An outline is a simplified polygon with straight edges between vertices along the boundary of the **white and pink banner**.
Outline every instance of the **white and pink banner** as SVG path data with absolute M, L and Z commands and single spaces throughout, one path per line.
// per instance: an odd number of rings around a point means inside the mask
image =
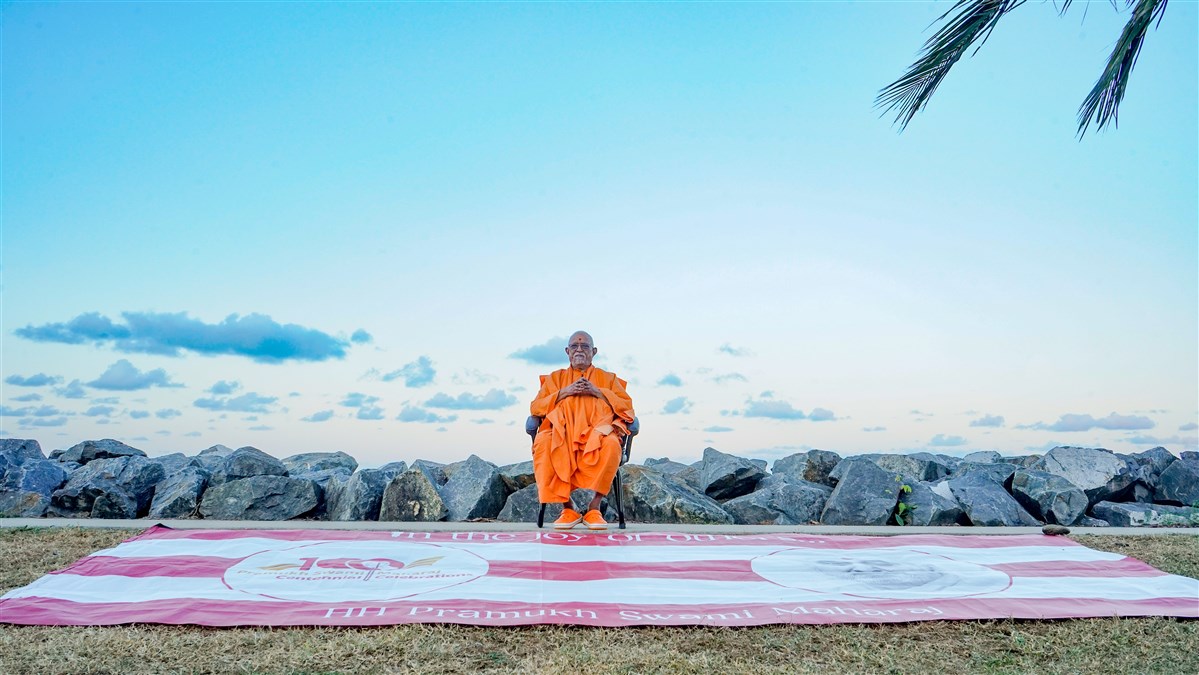
M 1167 574 L 1129 557 L 1090 549 L 1060 537 L 937 535 L 872 537 L 789 534 L 717 535 L 672 533 L 510 532 L 389 532 L 289 530 L 267 531 L 175 530 L 157 527 L 0 597 L 0 623 L 74 626 L 149 623 L 210 625 L 381 625 L 405 623 L 638 625 L 753 625 L 779 623 L 895 622 L 954 619 L 1149 616 L 1199 617 L 1199 580 Z

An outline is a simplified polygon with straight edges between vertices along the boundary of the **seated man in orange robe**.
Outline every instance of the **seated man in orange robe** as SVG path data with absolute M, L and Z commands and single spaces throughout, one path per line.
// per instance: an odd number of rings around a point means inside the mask
M 596 491 L 586 513 L 582 515 L 567 506 L 554 524 L 556 529 L 569 529 L 582 522 L 590 529 L 602 530 L 608 527 L 598 509 L 602 497 L 607 494 L 620 463 L 622 442 L 634 417 L 631 399 L 625 389 L 627 383 L 615 375 L 593 366 L 591 361 L 598 352 L 590 335 L 580 330 L 571 336 L 566 351 L 571 366 L 541 377 L 541 388 L 530 408 L 532 416 L 544 418 L 533 442 L 533 461 L 540 502 L 545 503 L 569 503 L 572 489 L 581 488 Z

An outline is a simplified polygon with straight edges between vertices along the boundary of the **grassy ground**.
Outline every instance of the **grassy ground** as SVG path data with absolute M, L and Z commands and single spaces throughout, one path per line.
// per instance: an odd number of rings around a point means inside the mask
M 488 628 L 439 625 L 413 625 L 377 628 L 253 628 L 219 629 L 144 625 L 112 627 L 0 627 L 0 673 L 115 672 L 455 672 L 687 673 L 836 671 L 841 672 L 1114 672 L 1199 673 L 1199 621 L 1140 618 L 1034 621 L 929 622 L 867 626 L 777 626 L 750 628 L 640 628 L 604 629 L 569 627 Z M 134 534 L 130 531 L 53 528 L 30 530 L 0 530 L 0 594 L 101 548 L 111 546 Z M 1199 577 L 1199 536 L 1172 535 L 1149 537 L 1073 536 L 1089 547 L 1132 555 L 1170 573 Z

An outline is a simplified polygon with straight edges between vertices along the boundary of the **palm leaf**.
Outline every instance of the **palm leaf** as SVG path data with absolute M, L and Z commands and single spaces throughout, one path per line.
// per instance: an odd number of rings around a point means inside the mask
M 917 59 L 903 76 L 880 91 L 875 102 L 876 107 L 882 107 L 884 114 L 894 110 L 896 114 L 895 122 L 899 124 L 902 131 L 914 117 L 928 102 L 951 68 L 971 46 L 977 42 L 976 52 L 985 42 L 1002 16 L 1023 4 L 1027 0 L 960 0 L 934 23 L 943 21 L 952 14 L 957 13 L 925 43 Z
M 1110 123 L 1118 127 L 1118 107 L 1124 95 L 1129 78 L 1150 25 L 1156 20 L 1160 23 L 1168 0 L 1137 0 L 1130 19 L 1117 42 L 1102 74 L 1080 107 L 1078 135 L 1081 139 L 1093 121 L 1100 131 Z

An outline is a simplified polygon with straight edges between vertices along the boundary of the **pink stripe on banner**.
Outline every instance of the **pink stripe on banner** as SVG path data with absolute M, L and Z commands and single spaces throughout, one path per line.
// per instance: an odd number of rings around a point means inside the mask
M 971 536 L 949 535 L 849 536 L 823 537 L 792 533 L 749 535 L 717 535 L 661 532 L 637 533 L 595 533 L 581 530 L 562 532 L 531 530 L 527 532 L 443 532 L 304 530 L 176 530 L 162 526 L 155 526 L 132 540 L 155 539 L 228 540 L 259 538 L 287 541 L 408 541 L 430 543 L 455 542 L 490 543 L 538 543 L 567 546 L 729 546 L 806 547 L 835 550 L 938 546 L 951 548 L 978 549 L 1034 546 L 1062 548 L 1081 545 L 1064 538 L 1041 535 L 983 535 Z
M 760 582 L 766 580 L 752 570 L 752 560 L 703 560 L 655 563 L 600 561 L 569 562 L 492 560 L 485 576 L 554 581 L 584 581 L 623 578 L 649 578 L 703 580 L 735 582 Z M 100 576 L 196 578 L 221 578 L 240 558 L 196 556 L 133 557 L 90 556 L 65 569 L 50 573 L 84 576 Z M 1098 577 L 1107 578 L 1168 576 L 1163 572 L 1131 557 L 1115 561 L 1071 561 L 1067 560 L 993 564 L 986 566 L 1014 577 Z
M 753 572 L 751 560 L 710 560 L 669 563 L 651 563 L 647 562 L 631 563 L 598 561 L 576 562 L 490 561 L 487 576 L 556 581 L 587 581 L 620 578 L 652 578 L 741 582 L 762 582 L 766 580 Z
M 132 558 L 104 556 L 90 556 L 63 570 L 50 574 L 67 574 L 83 576 L 168 577 L 193 578 L 222 577 L 226 570 L 237 563 L 241 558 L 233 558 L 198 556 L 180 556 Z
M 1125 558 L 1115 561 L 1076 561 L 1068 560 L 994 564 L 987 566 L 993 569 L 1004 572 L 1013 577 L 1148 577 L 1168 576 L 1167 574 L 1133 558 Z
M 678 625 L 742 626 L 776 624 L 893 623 L 933 620 L 963 620 L 991 618 L 1048 619 L 1123 616 L 1162 616 L 1199 618 L 1199 602 L 1194 598 L 1160 598 L 1149 600 L 1062 599 L 1012 600 L 953 599 L 916 601 L 892 600 L 795 604 L 732 604 L 700 606 L 565 603 L 551 604 L 469 601 L 337 604 L 192 600 L 160 600 L 131 603 L 84 603 L 35 597 L 4 600 L 0 622 L 25 625 L 109 625 L 135 623 L 189 624 L 212 626 L 262 625 L 267 626 L 310 625 L 364 626 L 415 623 L 444 623 L 501 626 L 540 624 L 568 624 L 598 626 Z

